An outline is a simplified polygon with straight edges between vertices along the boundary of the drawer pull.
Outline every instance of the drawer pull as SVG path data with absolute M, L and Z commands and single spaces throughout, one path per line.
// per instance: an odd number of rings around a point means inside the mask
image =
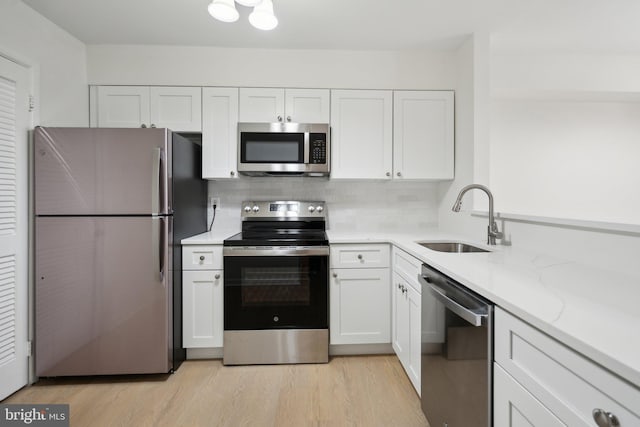
M 362 260 L 363 258 L 362 254 L 358 254 L 357 257 L 359 260 Z
M 336 278 L 338 277 L 338 274 L 334 272 L 332 275 L 335 279 Z
M 205 256 L 203 255 L 202 254 L 199 258 L 200 261 L 204 261 L 205 260 Z
M 220 274 L 218 273 L 214 275 L 214 278 L 217 279 L 215 280 L 220 279 Z
M 598 427 L 619 427 L 620 425 L 619 421 L 615 415 L 609 412 L 607 412 L 599 408 L 597 408 L 592 411 L 593 418 L 596 423 Z

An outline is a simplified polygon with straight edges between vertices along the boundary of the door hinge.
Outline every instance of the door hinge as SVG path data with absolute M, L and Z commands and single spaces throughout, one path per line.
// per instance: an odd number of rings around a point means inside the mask
M 33 95 L 29 95 L 28 106 L 28 110 L 29 112 L 33 112 L 35 109 L 35 98 Z

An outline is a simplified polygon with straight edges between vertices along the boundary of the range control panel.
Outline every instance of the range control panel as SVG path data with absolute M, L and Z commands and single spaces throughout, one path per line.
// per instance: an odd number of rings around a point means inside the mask
M 254 218 L 258 219 L 279 218 L 313 218 L 324 219 L 326 215 L 326 211 L 325 202 L 319 201 L 244 201 L 242 205 L 241 215 L 243 220 Z

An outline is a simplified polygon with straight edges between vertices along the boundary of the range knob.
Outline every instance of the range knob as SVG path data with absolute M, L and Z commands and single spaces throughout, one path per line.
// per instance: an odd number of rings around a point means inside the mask
M 308 209 L 309 212 L 312 213 L 314 212 L 316 208 L 313 206 L 309 206 Z
M 254 213 L 258 213 L 260 209 L 258 205 L 254 205 L 252 209 Z
M 316 211 L 319 213 L 323 212 L 324 209 L 323 206 L 320 205 L 316 207 Z
M 251 207 L 248 205 L 244 207 L 244 211 L 245 213 L 249 213 L 251 211 Z

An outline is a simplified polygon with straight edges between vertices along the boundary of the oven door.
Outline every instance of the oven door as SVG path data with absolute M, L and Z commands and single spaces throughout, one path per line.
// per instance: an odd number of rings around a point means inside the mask
M 224 251 L 224 330 L 304 329 L 328 329 L 328 269 L 329 247 L 305 248 L 242 248 L 226 247 Z

